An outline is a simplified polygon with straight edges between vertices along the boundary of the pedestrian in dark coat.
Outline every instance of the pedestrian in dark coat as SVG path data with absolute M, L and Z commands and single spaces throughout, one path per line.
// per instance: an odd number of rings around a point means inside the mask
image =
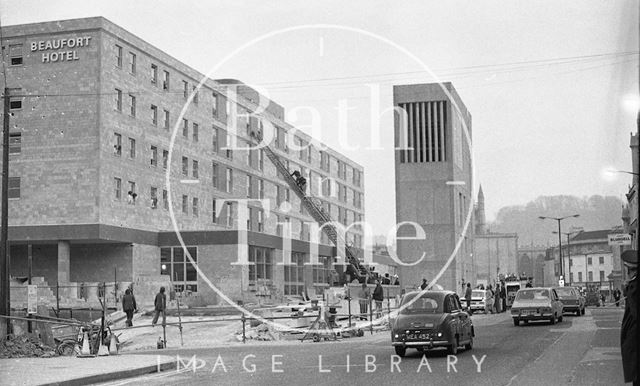
M 494 294 L 494 306 L 496 310 L 496 313 L 500 313 L 501 311 L 501 303 L 500 298 L 501 300 L 500 293 L 500 284 L 498 283 L 496 283 L 496 288 Z
M 161 287 L 159 292 L 156 296 L 154 302 L 155 313 L 154 317 L 152 321 L 152 326 L 155 326 L 158 320 L 160 314 L 162 314 L 162 325 L 164 326 L 166 323 L 166 302 L 165 287 Z
M 638 266 L 638 252 L 635 250 L 626 250 L 621 256 L 625 267 L 626 267 L 629 279 L 625 289 L 626 303 L 621 328 L 621 351 L 623 364 L 624 382 L 633 382 L 634 386 L 640 384 L 640 378 L 638 375 L 638 347 L 637 343 L 638 333 L 637 329 L 638 321 L 638 305 L 637 301 L 638 293 L 638 278 L 637 274 Z
M 379 280 L 376 281 L 376 286 L 373 293 L 372 297 L 376 304 L 376 318 L 380 318 L 382 315 L 382 308 L 384 297 L 384 293 L 383 288 Z
M 467 313 L 468 311 L 471 315 L 472 314 L 471 305 L 472 293 L 471 284 L 469 283 L 467 283 L 467 287 L 465 293 L 465 297 L 467 308 Z
M 621 294 L 619 289 L 617 288 L 616 288 L 613 293 L 614 298 L 616 306 L 617 307 L 619 307 L 620 300 Z
M 122 303 L 123 309 L 127 317 L 126 322 L 126 326 L 129 327 L 133 326 L 132 322 L 133 314 L 137 310 L 137 306 L 135 298 L 130 289 L 126 289 L 125 294 L 122 299 Z
M 503 282 L 501 282 L 500 296 L 502 309 L 501 312 L 506 312 L 507 307 L 506 300 L 506 290 L 505 283 Z

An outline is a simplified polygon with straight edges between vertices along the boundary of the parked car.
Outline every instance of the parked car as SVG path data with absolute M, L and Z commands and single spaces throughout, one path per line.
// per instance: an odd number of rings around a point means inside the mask
M 574 287 L 555 287 L 556 292 L 559 298 L 563 305 L 563 312 L 574 312 L 577 316 L 584 315 L 585 311 L 585 300 Z
M 482 311 L 486 313 L 492 312 L 494 301 L 491 291 L 485 290 L 477 289 L 472 291 L 471 307 L 470 307 L 472 312 L 478 311 Z
M 515 297 L 514 302 L 511 308 L 511 314 L 515 326 L 519 325 L 520 321 L 527 323 L 530 321 L 543 320 L 549 320 L 551 324 L 555 324 L 556 320 L 562 323 L 563 317 L 563 306 L 559 299 L 555 289 L 552 287 L 544 288 L 525 288 L 518 291 Z
M 444 347 L 453 355 L 457 354 L 459 346 L 463 345 L 467 349 L 472 349 L 475 332 L 471 317 L 462 307 L 460 300 L 455 292 L 447 291 L 427 291 L 423 294 L 420 290 L 405 294 L 403 298 L 398 314 L 393 323 L 391 331 L 391 341 L 397 355 L 404 357 L 408 348 L 414 348 L 421 352 L 435 348 Z

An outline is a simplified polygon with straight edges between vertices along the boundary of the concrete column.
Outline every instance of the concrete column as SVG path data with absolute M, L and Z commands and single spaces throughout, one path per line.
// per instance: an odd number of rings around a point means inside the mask
M 70 280 L 70 245 L 69 241 L 58 241 L 58 271 L 57 277 L 59 283 L 68 283 Z

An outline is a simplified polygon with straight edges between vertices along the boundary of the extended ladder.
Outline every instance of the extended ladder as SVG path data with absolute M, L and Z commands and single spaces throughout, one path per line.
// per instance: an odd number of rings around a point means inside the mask
M 367 267 L 361 264 L 355 253 L 337 231 L 334 226 L 330 215 L 323 210 L 313 201 L 312 197 L 307 196 L 303 190 L 298 185 L 295 178 L 291 175 L 288 169 L 284 166 L 279 157 L 266 143 L 263 148 L 267 156 L 290 187 L 300 199 L 306 210 L 321 227 L 332 243 L 339 247 L 338 237 L 345 247 L 346 260 L 349 264 L 346 271 L 353 277 L 357 277 L 360 282 L 365 282 L 367 277 L 370 275 Z M 262 136 L 260 132 L 256 133 L 252 131 L 251 136 L 255 138 L 260 142 L 262 141 Z

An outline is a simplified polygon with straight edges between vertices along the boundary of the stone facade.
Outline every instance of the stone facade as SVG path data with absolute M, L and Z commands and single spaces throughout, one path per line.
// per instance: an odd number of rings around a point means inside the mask
M 398 224 L 408 221 L 418 224 L 425 232 L 425 240 L 398 239 L 397 246 L 399 258 L 412 266 L 399 266 L 404 283 L 421 283 L 422 278 L 432 281 L 449 260 L 450 264 L 437 282 L 446 289 L 455 290 L 463 280 L 471 280 L 476 277 L 472 254 L 474 232 L 471 161 L 471 117 L 451 83 L 438 84 L 418 84 L 394 87 L 394 105 L 397 109 L 395 123 L 395 146 L 409 150 L 397 150 L 395 159 L 396 171 L 396 220 Z M 399 237 L 414 237 L 418 234 L 409 226 L 405 225 L 397 231 Z M 397 112 L 402 110 L 407 118 L 407 125 L 402 125 L 402 115 Z M 420 263 L 414 264 L 424 254 L 425 258 Z
M 289 201 L 283 205 L 289 187 L 263 152 L 257 149 L 246 149 L 252 132 L 263 131 L 265 140 L 291 171 L 300 170 L 307 178 L 307 189 L 334 219 L 346 224 L 364 220 L 364 168 L 285 122 L 283 108 L 269 100 L 264 114 L 248 117 L 242 115 L 256 110 L 264 97 L 235 80 L 212 80 L 107 20 L 99 17 L 3 27 L 3 42 L 7 48 L 7 86 L 14 88 L 12 100 L 10 174 L 17 188 L 10 192 L 9 234 L 12 247 L 12 275 L 25 275 L 26 244 L 34 244 L 34 275 L 44 276 L 48 282 L 110 281 L 114 277 L 129 282 L 166 283 L 160 263 L 163 241 L 176 231 L 193 235 L 187 246 L 197 248 L 202 272 L 234 300 L 256 301 L 247 266 L 222 266 L 239 259 L 240 227 L 237 199 L 267 199 L 268 208 L 255 201 L 250 203 L 249 231 L 271 237 L 248 237 L 251 244 L 273 249 L 275 257 L 282 239 L 277 222 L 290 221 L 296 250 L 308 257 L 311 238 L 304 224 L 314 223 L 294 193 L 288 191 Z M 273 265 L 274 273 L 268 283 L 274 295 L 284 296 L 284 267 Z M 222 301 L 199 274 L 197 289 L 211 304 Z M 363 229 L 351 226 L 345 238 L 357 248 L 363 246 Z M 325 257 L 337 255 L 324 236 L 319 239 Z M 313 288 L 312 267 L 304 266 L 305 284 Z M 228 137 L 245 149 L 225 150 Z M 297 150 L 294 145 L 312 144 L 307 150 Z M 232 177 L 227 185 L 227 170 L 232 170 Z M 218 205 L 225 201 L 234 202 L 232 206 Z M 177 238 L 170 246 L 181 246 Z M 276 135 L 267 135 L 273 126 Z

